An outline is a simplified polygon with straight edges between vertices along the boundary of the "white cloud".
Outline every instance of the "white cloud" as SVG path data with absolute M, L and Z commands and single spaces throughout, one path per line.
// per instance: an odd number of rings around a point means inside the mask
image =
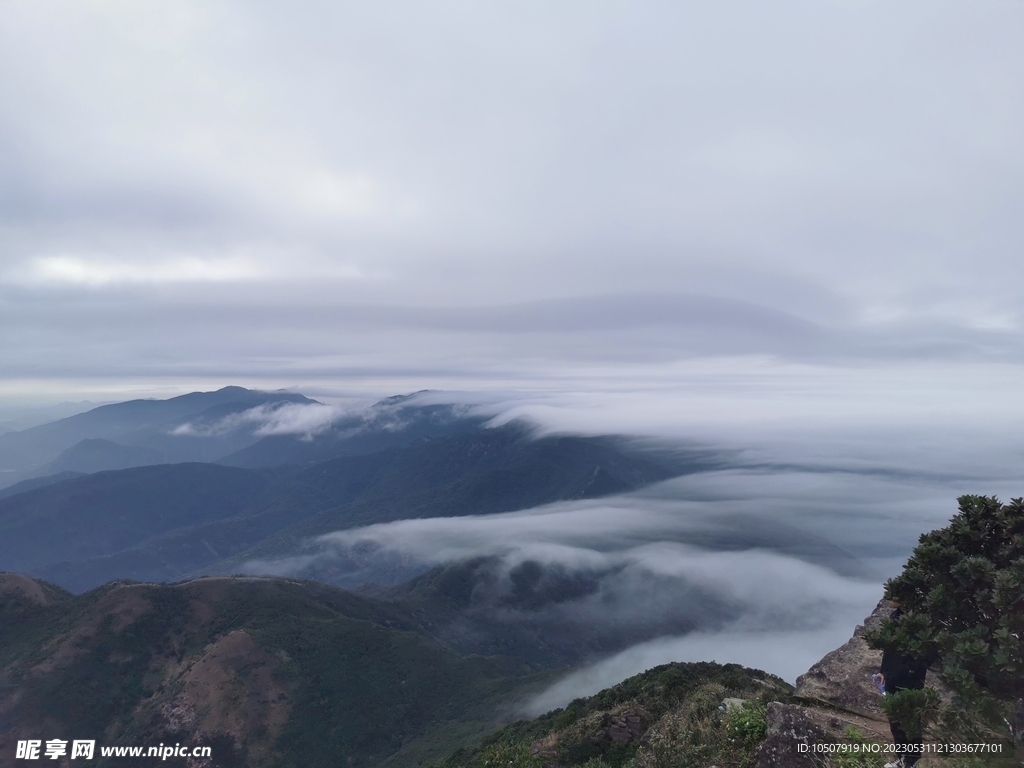
M 284 435 L 300 435 L 308 438 L 325 431 L 346 412 L 334 406 L 317 403 L 285 403 L 260 405 L 236 414 L 231 414 L 208 424 L 185 423 L 174 428 L 170 434 L 185 436 L 207 436 L 223 434 L 244 428 L 251 429 L 257 436 Z
M 296 434 L 311 436 L 327 429 L 343 414 L 342 410 L 332 406 L 317 404 L 288 403 L 274 408 L 260 406 L 244 413 L 247 420 L 258 425 L 255 433 L 262 436 L 275 435 Z
M 68 283 L 95 286 L 123 283 L 159 283 L 244 281 L 264 279 L 268 276 L 264 269 L 252 261 L 238 258 L 224 259 L 205 259 L 189 257 L 155 263 L 114 261 L 67 256 L 37 257 L 30 273 L 32 279 L 45 282 Z
M 496 563 L 490 574 L 511 583 L 514 571 L 530 562 L 554 574 L 575 575 L 597 586 L 583 596 L 537 610 L 537 619 L 586 633 L 600 627 L 630 629 L 644 640 L 571 675 L 523 706 L 532 715 L 604 688 L 654 665 L 671 661 L 717 660 L 761 668 L 791 681 L 826 653 L 844 642 L 881 596 L 883 579 L 898 573 L 921 533 L 944 525 L 955 511 L 955 497 L 965 493 L 997 494 L 1006 499 L 1021 494 L 1020 441 L 1014 434 L 948 429 L 772 433 L 770 438 L 743 433 L 722 458 L 728 467 L 685 475 L 625 496 L 560 503 L 507 514 L 404 520 L 329 533 L 279 560 L 246 563 L 248 572 L 280 575 L 345 574 L 353 583 L 401 581 L 431 567 L 487 559 Z M 696 628 L 683 636 L 668 633 L 656 620 L 668 618 Z M 499 408 L 476 395 L 477 407 L 500 412 L 511 407 L 511 397 Z M 437 402 L 443 393 L 424 393 L 420 403 Z M 547 424 L 565 424 L 552 407 Z M 610 422 L 587 421 L 594 432 Z M 663 424 L 663 438 L 674 432 Z

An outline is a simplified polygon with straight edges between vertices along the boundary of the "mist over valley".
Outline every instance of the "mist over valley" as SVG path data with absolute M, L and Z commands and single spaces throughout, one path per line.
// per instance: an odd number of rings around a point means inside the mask
M 1024 755 L 1022 519 L 1024 486 L 1024 150 L 1024 3 L 855 0 L 427 2 L 12 0 L 0 4 L 0 768 L 33 760 L 241 768 L 881 768 L 875 754 L 799 754 L 802 745 L 996 741 Z M 913 658 L 913 688 L 887 673 L 895 659 Z
M 46 580 L 77 594 L 113 581 L 174 582 L 210 575 L 268 576 L 323 582 L 385 601 L 425 621 L 432 637 L 460 653 L 502 657 L 536 670 L 578 669 L 523 706 L 536 714 L 663 662 L 716 660 L 762 668 L 790 681 L 842 640 L 878 599 L 882 581 L 898 571 L 920 533 L 946 519 L 950 498 L 979 486 L 995 490 L 1012 482 L 1014 466 L 1005 460 L 954 476 L 927 468 L 957 460 L 956 450 L 894 457 L 884 435 L 832 432 L 826 444 L 812 445 L 821 434 L 768 442 L 754 433 L 745 447 L 726 429 L 719 438 L 682 439 L 683 424 L 631 435 L 573 433 L 559 423 L 574 417 L 554 400 L 540 409 L 536 398 L 432 392 L 386 398 L 368 407 L 344 409 L 290 393 L 261 393 L 235 387 L 168 400 L 126 402 L 0 437 L 11 452 L 23 444 L 35 446 L 37 466 L 23 465 L 27 478 L 0 491 L 0 568 Z M 60 459 L 87 454 L 94 465 L 61 470 Z M 183 461 L 153 463 L 154 446 Z M 94 450 L 99 440 L 119 450 Z

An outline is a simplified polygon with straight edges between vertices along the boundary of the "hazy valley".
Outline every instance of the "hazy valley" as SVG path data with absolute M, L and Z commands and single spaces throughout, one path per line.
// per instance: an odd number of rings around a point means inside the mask
M 790 702 L 790 680 L 843 639 L 880 593 L 876 546 L 857 544 L 863 512 L 849 511 L 915 482 L 912 469 L 896 476 L 758 458 L 733 447 L 621 435 L 576 435 L 427 393 L 388 398 L 366 408 L 340 410 L 299 395 L 229 388 L 166 400 L 113 404 L 0 437 L 12 481 L 0 497 L 0 762 L 13 743 L 42 729 L 58 734 L 102 734 L 108 743 L 187 742 L 214 745 L 217 765 L 275 766 L 332 764 L 413 766 L 436 760 L 484 760 L 473 745 L 517 717 L 542 715 L 579 699 L 565 715 L 500 735 L 500 743 L 535 746 L 564 732 L 559 761 L 595 755 L 615 766 L 635 755 L 641 733 L 654 732 L 707 696 L 753 696 L 759 701 Z M 857 477 L 863 499 L 831 506 L 818 495 L 800 496 L 818 473 L 833 483 Z M 600 693 L 590 705 L 579 700 L 652 667 L 662 671 L 620 694 Z M 722 668 L 714 660 L 747 663 Z

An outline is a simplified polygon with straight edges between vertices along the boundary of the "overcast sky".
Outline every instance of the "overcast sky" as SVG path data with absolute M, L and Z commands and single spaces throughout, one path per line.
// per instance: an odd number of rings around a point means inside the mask
M 590 392 L 635 390 L 737 392 L 754 414 L 762 392 L 796 407 L 856 401 L 858 414 L 895 399 L 927 413 L 1021 412 L 1024 222 L 1024 4 L 1015 0 L 619 2 L 170 2 L 5 0 L 0 7 L 0 392 L 6 403 L 166 394 L 227 384 L 299 387 L 326 397 L 435 388 Z

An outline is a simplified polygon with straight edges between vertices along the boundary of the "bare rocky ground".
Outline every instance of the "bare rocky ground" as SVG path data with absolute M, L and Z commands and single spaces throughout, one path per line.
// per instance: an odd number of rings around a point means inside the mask
M 47 584 L 38 582 L 28 577 L 11 573 L 0 573 L 0 596 L 10 596 L 28 601 L 30 603 L 42 606 L 48 605 L 60 597 L 57 590 Z

